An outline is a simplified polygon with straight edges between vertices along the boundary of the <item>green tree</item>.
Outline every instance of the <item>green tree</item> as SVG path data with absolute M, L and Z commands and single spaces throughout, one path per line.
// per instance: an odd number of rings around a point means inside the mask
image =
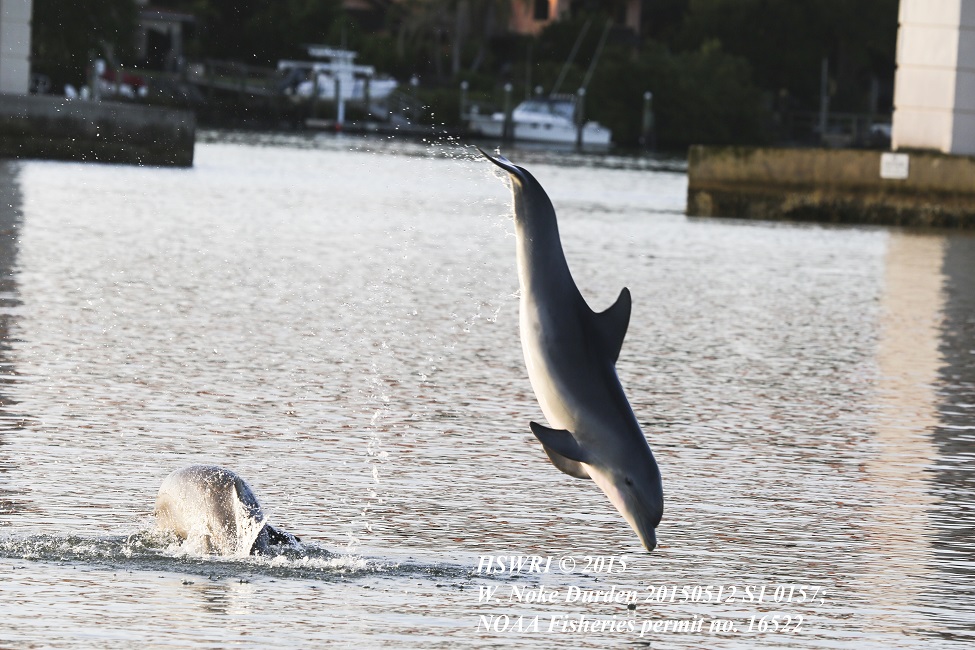
M 239 58 L 274 66 L 279 59 L 305 54 L 304 46 L 311 44 L 327 44 L 333 25 L 340 23 L 344 15 L 340 0 L 258 0 L 252 2 L 253 10 L 244 19 L 241 32 L 235 42 L 238 47 L 237 54 Z
M 391 26 L 396 35 L 396 51 L 399 57 L 412 59 L 414 63 L 413 72 L 429 72 L 438 79 L 455 78 L 464 70 L 477 70 L 485 60 L 491 38 L 506 28 L 511 9 L 511 0 L 406 0 L 397 6 L 391 15 Z
M 744 58 L 751 64 L 757 84 L 775 93 L 784 90 L 808 110 L 818 106 L 821 60 L 828 57 L 836 91 L 834 107 L 841 110 L 862 111 L 868 108 L 869 90 L 873 77 L 892 80 L 896 40 L 898 0 L 818 0 L 814 2 L 797 2 L 793 0 L 690 0 L 684 26 L 675 44 L 691 51 L 710 41 L 717 40 L 725 51 Z
M 718 43 L 712 41 L 696 51 L 673 53 L 658 43 L 649 45 L 635 59 L 630 53 L 618 48 L 608 50 L 592 82 L 587 103 L 587 114 L 612 128 L 617 144 L 635 144 L 641 134 L 643 93 L 652 92 L 658 144 L 665 148 L 681 148 L 693 143 L 714 144 L 757 144 L 767 141 L 770 119 L 761 90 L 752 82 L 749 62 L 724 52 Z
M 197 54 L 204 58 L 230 59 L 256 65 L 274 65 L 279 59 L 304 56 L 304 45 L 325 43 L 334 25 L 341 22 L 345 15 L 340 0 L 154 0 L 153 5 L 188 12 L 197 17 L 199 33 L 197 38 L 199 50 Z

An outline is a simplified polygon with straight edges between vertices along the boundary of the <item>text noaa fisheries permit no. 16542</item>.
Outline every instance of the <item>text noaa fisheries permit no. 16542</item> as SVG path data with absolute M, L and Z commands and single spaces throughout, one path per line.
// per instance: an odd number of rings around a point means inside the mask
M 801 632 L 804 619 L 802 615 L 769 613 L 764 615 L 753 615 L 747 618 L 712 618 L 695 615 L 681 619 L 645 619 L 615 615 L 608 617 L 579 614 L 523 615 L 491 614 L 479 615 L 477 631 L 521 634 L 538 633 L 594 634 L 607 633 L 637 633 L 640 638 L 650 633 L 662 634 L 671 633 L 695 634 L 774 633 L 795 634 Z

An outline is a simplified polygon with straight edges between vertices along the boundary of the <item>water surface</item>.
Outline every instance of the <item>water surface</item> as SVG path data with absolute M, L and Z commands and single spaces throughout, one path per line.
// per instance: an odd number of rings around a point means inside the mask
M 661 467 L 667 499 L 658 548 L 651 556 L 595 485 L 562 475 L 548 462 L 526 424 L 541 417 L 524 369 L 517 330 L 517 287 L 509 192 L 492 165 L 453 144 L 213 135 L 199 143 L 193 170 L 38 162 L 0 164 L 0 612 L 4 644 L 58 647 L 337 645 L 368 647 L 504 647 L 528 641 L 551 647 L 968 647 L 975 639 L 973 528 L 975 524 L 975 239 L 962 235 L 685 218 L 686 176 L 668 161 L 527 155 L 521 159 L 554 198 L 570 270 L 593 309 L 605 309 L 627 285 L 635 304 L 618 371 Z M 307 541 L 305 552 L 274 558 L 218 559 L 187 554 L 150 534 L 154 493 L 168 472 L 195 461 L 226 465 L 249 479 L 273 521 Z M 536 555 L 554 559 L 547 574 L 490 575 L 477 571 L 485 556 Z M 570 592 L 635 590 L 639 602 L 565 602 Z M 614 558 L 613 573 L 585 571 L 586 557 Z M 560 592 L 555 602 L 525 602 L 524 589 Z M 702 621 L 702 629 L 676 632 L 653 621 Z M 494 602 L 481 602 L 484 588 L 498 588 Z M 566 621 L 600 625 L 579 631 Z

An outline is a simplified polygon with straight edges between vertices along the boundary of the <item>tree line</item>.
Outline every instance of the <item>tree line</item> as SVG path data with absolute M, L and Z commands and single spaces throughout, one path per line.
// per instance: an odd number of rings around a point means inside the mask
M 459 121 L 459 83 L 467 82 L 472 100 L 497 104 L 504 83 L 513 84 L 516 98 L 530 94 L 539 85 L 547 93 L 564 73 L 563 91 L 574 92 L 585 76 L 607 20 L 612 26 L 587 90 L 587 116 L 610 126 L 618 143 L 634 143 L 640 136 L 644 92 L 651 91 L 658 141 L 662 146 L 681 146 L 695 142 L 734 144 L 764 143 L 776 137 L 784 115 L 819 109 L 823 60 L 828 64 L 827 88 L 831 111 L 888 114 L 892 103 L 898 0 L 644 0 L 639 37 L 621 27 L 626 0 L 572 1 L 570 15 L 533 36 L 515 35 L 506 29 L 515 3 L 532 0 L 372 0 L 372 11 L 347 11 L 340 0 L 153 0 L 153 6 L 190 13 L 196 18 L 194 36 L 187 44 L 188 59 L 233 59 L 256 65 L 273 65 L 278 59 L 302 57 L 305 44 L 343 46 L 360 52 L 359 60 L 405 82 L 415 75 L 420 81 L 419 94 L 437 123 Z M 135 65 L 133 41 L 138 13 L 133 0 L 34 0 L 33 66 L 59 83 L 80 81 L 89 56 L 110 47 L 123 62 Z M 562 71 L 574 47 L 578 49 L 574 62 Z

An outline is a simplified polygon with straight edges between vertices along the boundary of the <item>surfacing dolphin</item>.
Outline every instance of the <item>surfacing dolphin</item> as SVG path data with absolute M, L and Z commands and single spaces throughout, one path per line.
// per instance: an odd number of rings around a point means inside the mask
M 156 499 L 154 512 L 158 530 L 172 533 L 182 540 L 190 540 L 202 546 L 201 551 L 228 556 L 238 556 L 267 553 L 271 545 L 284 544 L 297 547 L 299 541 L 297 537 L 273 527 L 267 522 L 260 505 L 249 485 L 233 471 L 212 465 L 193 465 L 172 472 L 162 483 Z
M 554 207 L 543 189 L 530 173 L 500 156 L 493 157 L 481 150 L 483 155 L 509 174 L 513 193 L 520 292 L 520 338 L 531 384 L 550 428 L 532 421 L 529 425 L 553 464 L 565 473 L 578 478 L 591 478 L 628 522 L 649 552 L 656 547 L 655 530 L 663 514 L 663 493 L 659 468 L 620 384 L 615 367 L 628 325 L 631 309 L 630 293 L 625 287 L 614 305 L 600 313 L 592 312 L 574 283 L 562 250 Z

